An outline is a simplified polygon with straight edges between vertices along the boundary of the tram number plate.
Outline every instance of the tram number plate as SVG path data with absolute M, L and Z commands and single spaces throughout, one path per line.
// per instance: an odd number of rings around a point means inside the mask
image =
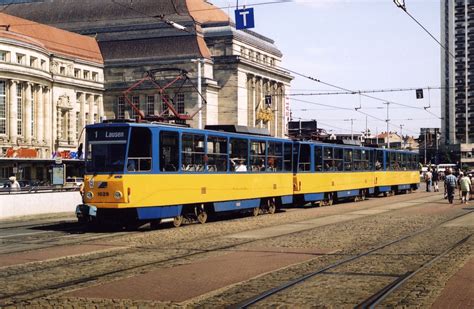
M 109 193 L 107 192 L 98 192 L 98 196 L 102 197 L 106 197 L 109 196 Z

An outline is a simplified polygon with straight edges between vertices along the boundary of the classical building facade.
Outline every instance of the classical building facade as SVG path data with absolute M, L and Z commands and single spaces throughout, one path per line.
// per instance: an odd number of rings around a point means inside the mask
M 128 98 L 148 115 L 166 118 L 170 113 L 162 97 L 169 98 L 178 112 L 184 115 L 192 115 L 197 112 L 199 95 L 195 90 L 199 81 L 197 69 L 201 68 L 201 92 L 205 100 L 201 112 L 202 118 L 199 122 L 199 113 L 187 123 L 193 127 L 201 125 L 232 124 L 267 128 L 273 136 L 285 136 L 289 112 L 289 102 L 286 98 L 293 77 L 279 67 L 283 56 L 272 40 L 252 31 L 238 31 L 228 15 L 205 0 L 150 0 L 113 2 L 106 0 L 86 0 L 82 1 L 60 0 L 50 1 L 11 5 L 3 8 L 10 14 L 61 27 L 67 30 L 96 37 L 104 59 L 105 90 L 104 99 L 104 112 L 107 118 L 125 118 L 135 116 L 124 97 L 123 92 L 144 76 L 145 72 L 154 69 L 178 68 L 186 71 L 190 79 L 186 84 L 175 83 L 160 93 L 151 82 L 145 82 L 130 92 Z M 164 71 L 156 74 L 156 81 L 163 87 L 176 77 L 176 72 Z M 184 31 L 171 26 L 173 22 L 185 27 Z
M 97 44 L 94 39 L 1 13 L 0 15 L 0 97 L 0 178 L 6 178 L 13 173 L 20 173 L 23 169 L 13 172 L 11 163 L 17 160 L 15 165 L 27 162 L 24 167 L 27 173 L 19 178 L 45 178 L 45 166 L 38 167 L 37 171 L 31 169 L 35 160 L 51 159 L 56 156 L 61 156 L 66 159 L 72 159 L 78 148 L 78 141 L 83 138 L 81 134 L 83 127 L 89 123 L 98 122 L 103 115 L 103 61 Z
M 441 145 L 444 152 L 449 153 L 452 163 L 458 162 L 462 165 L 474 167 L 474 68 L 474 51 L 473 47 L 474 41 L 474 2 L 467 0 L 441 0 L 441 41 L 446 48 L 441 50 L 441 113 L 442 117 L 441 136 Z

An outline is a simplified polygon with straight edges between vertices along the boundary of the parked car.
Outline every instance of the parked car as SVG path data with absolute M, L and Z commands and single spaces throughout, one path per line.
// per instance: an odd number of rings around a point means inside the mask
M 79 187 L 84 182 L 84 178 L 81 177 L 69 176 L 66 180 L 65 186 L 72 186 Z

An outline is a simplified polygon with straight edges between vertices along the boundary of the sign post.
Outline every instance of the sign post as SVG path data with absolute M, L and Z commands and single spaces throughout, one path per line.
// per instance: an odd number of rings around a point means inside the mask
M 52 168 L 52 185 L 64 185 L 65 181 L 65 164 L 54 164 Z

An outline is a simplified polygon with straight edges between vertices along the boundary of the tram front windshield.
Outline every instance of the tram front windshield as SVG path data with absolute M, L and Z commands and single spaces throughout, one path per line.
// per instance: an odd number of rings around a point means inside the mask
M 86 165 L 87 172 L 93 173 L 108 172 L 110 173 L 115 172 L 124 172 L 125 162 L 126 144 L 115 144 L 95 143 L 93 144 L 89 144 L 89 150 L 90 150 Z
M 93 128 L 87 130 L 86 168 L 87 173 L 111 173 L 124 172 L 128 133 L 128 128 Z

